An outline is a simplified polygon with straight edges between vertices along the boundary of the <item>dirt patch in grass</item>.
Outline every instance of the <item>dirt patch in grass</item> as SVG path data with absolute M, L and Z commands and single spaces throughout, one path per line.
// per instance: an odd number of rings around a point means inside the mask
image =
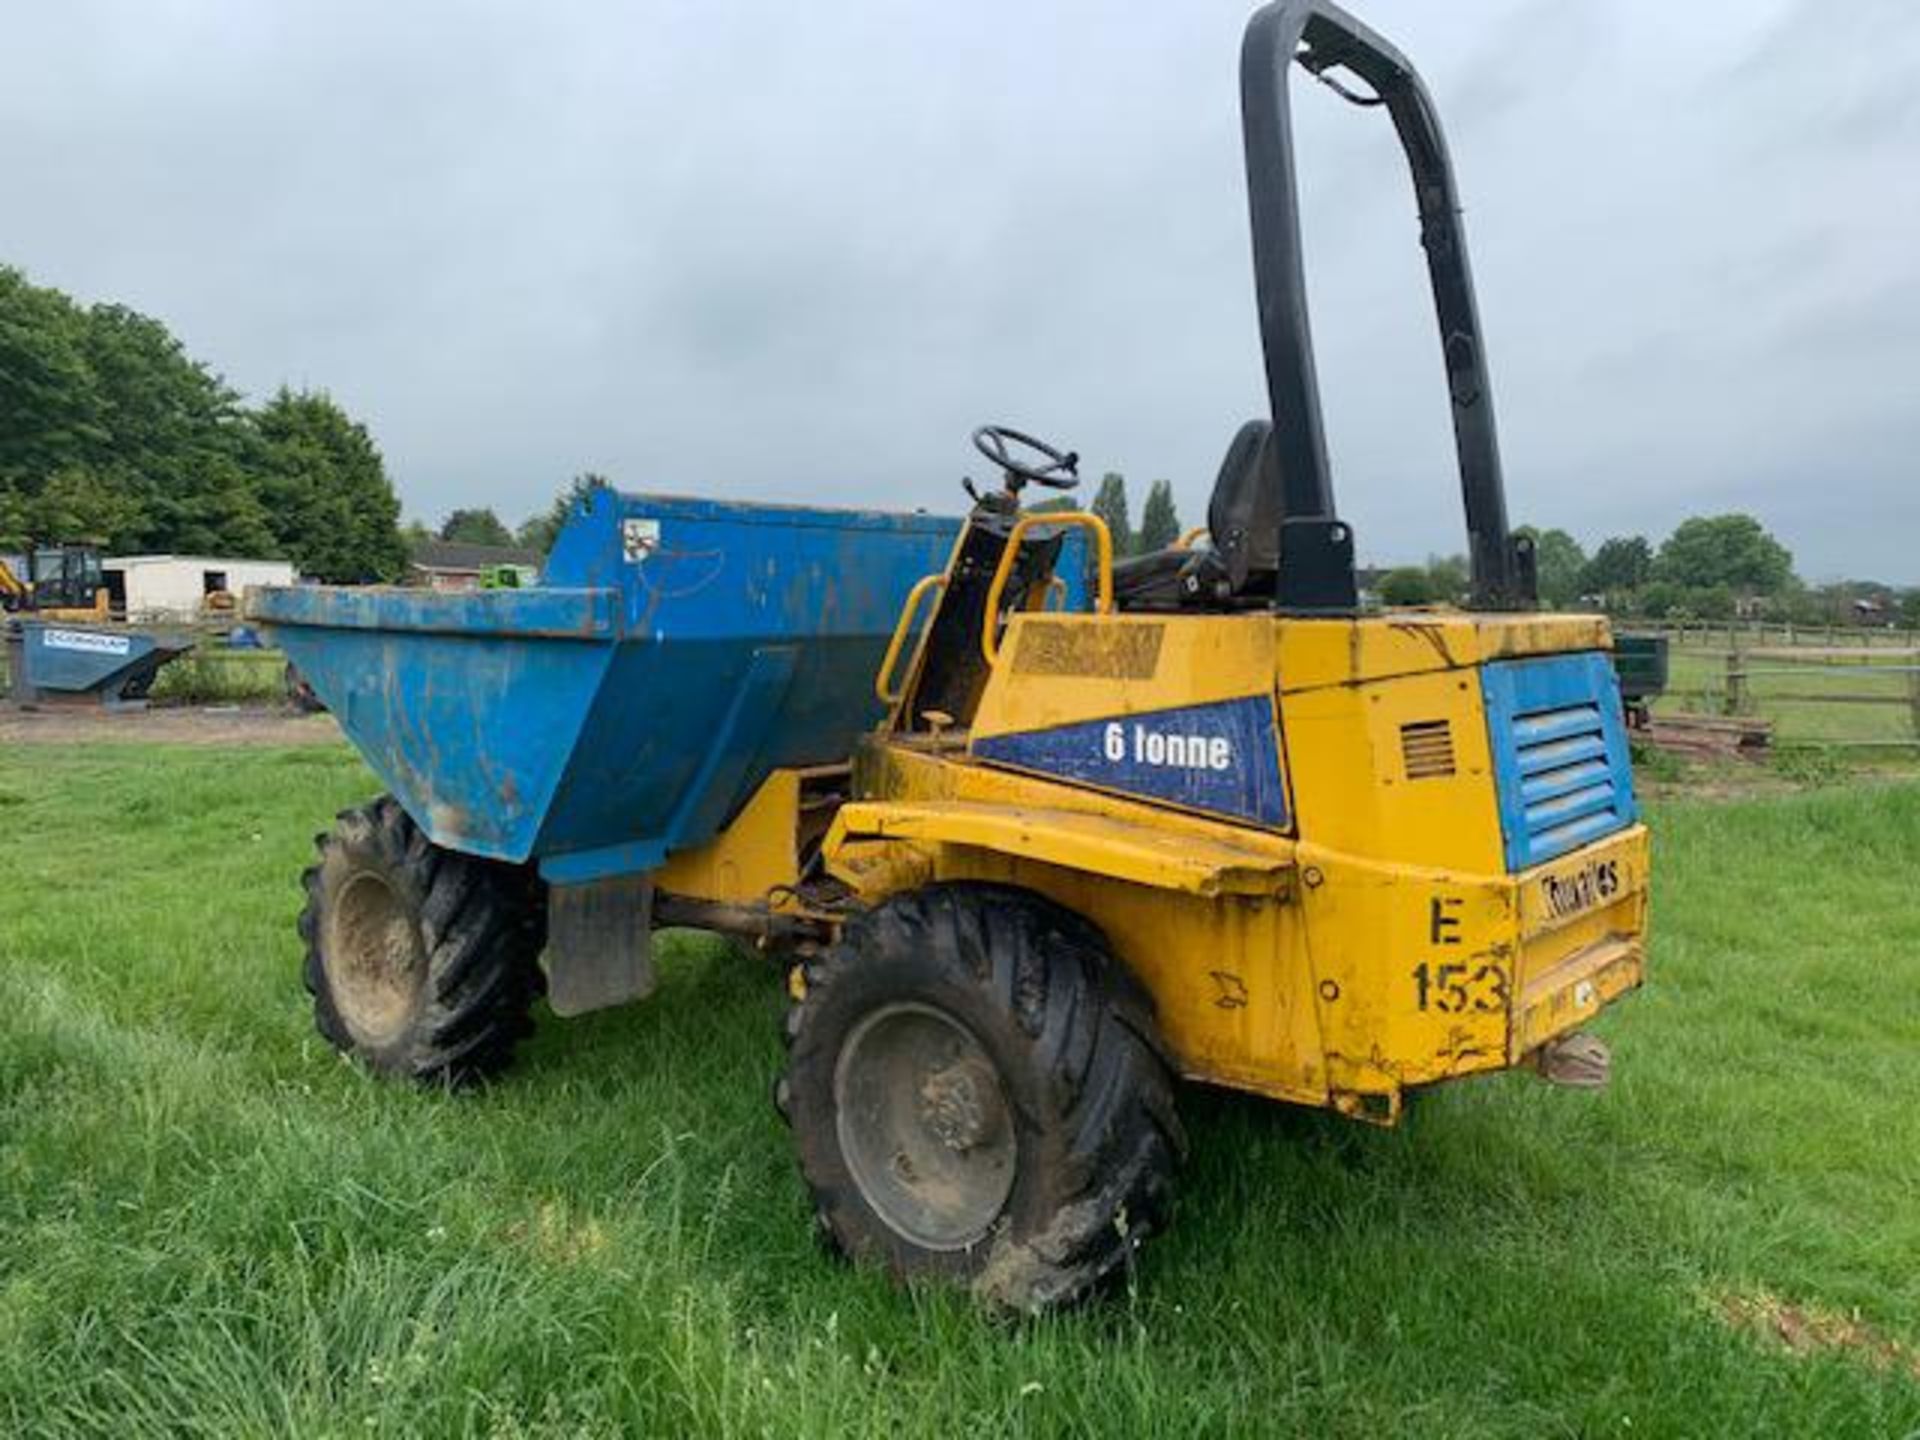
M 304 714 L 285 706 L 153 707 L 143 711 L 113 713 L 93 706 L 47 706 L 28 709 L 0 702 L 0 746 L 31 743 L 84 744 L 128 742 L 221 747 L 264 745 L 342 744 L 341 731 L 330 716 Z
M 528 1246 L 543 1259 L 555 1264 L 573 1264 L 595 1259 L 607 1249 L 608 1237 L 600 1222 L 590 1217 L 579 1219 L 561 1202 L 549 1200 L 542 1203 L 533 1221 L 519 1220 L 504 1227 L 502 1234 L 510 1243 Z
M 1905 1372 L 1920 1380 L 1920 1352 L 1882 1333 L 1860 1318 L 1817 1306 L 1794 1304 L 1764 1291 L 1720 1296 L 1713 1302 L 1718 1313 L 1732 1327 L 1779 1346 L 1800 1357 L 1838 1351 L 1860 1357 L 1879 1370 Z

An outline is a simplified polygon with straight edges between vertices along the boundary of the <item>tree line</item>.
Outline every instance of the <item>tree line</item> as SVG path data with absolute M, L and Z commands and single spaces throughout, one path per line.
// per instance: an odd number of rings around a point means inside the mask
M 396 497 L 369 433 L 324 392 L 281 388 L 263 404 L 249 407 L 219 375 L 192 357 L 162 323 L 119 304 L 80 305 L 58 290 L 31 284 L 19 270 L 0 266 L 0 516 L 0 547 L 86 541 L 123 553 L 170 552 L 289 558 L 303 573 L 339 583 L 395 579 L 407 562 Z
M 1118 472 L 1106 472 L 1097 487 L 1092 502 L 1083 507 L 1106 523 L 1117 559 L 1167 548 L 1175 543 L 1182 534 L 1170 482 L 1156 479 L 1149 485 L 1137 530 L 1132 522 L 1125 478 Z M 1074 496 L 1063 495 L 1027 506 L 1030 511 L 1039 512 L 1080 510 L 1083 503 Z
M 252 407 L 156 320 L 119 304 L 80 305 L 58 290 L 31 284 L 18 269 L 0 268 L 0 551 L 32 543 L 91 542 L 120 553 L 169 552 L 288 558 L 304 574 L 336 584 L 394 580 L 405 570 L 410 542 L 433 533 L 417 523 L 401 528 L 399 502 L 369 431 L 323 391 L 282 388 Z M 1869 580 L 1810 587 L 1795 574 L 1790 552 L 1750 514 L 1688 518 L 1657 545 L 1641 534 L 1610 537 L 1589 554 L 1566 530 L 1522 528 L 1534 540 L 1542 601 L 1552 607 L 1595 606 L 1622 615 L 1714 621 L 1740 615 L 1799 623 L 1828 623 L 1865 613 L 1920 626 L 1920 588 L 1901 592 Z M 1124 476 L 1108 472 L 1087 507 L 1106 522 L 1121 557 L 1165 548 L 1180 539 L 1181 527 L 1169 481 L 1152 481 L 1134 526 Z M 438 527 L 439 538 L 546 551 L 577 498 L 607 480 L 591 473 L 578 476 L 550 504 L 510 531 L 491 508 L 456 508 Z M 1377 592 L 1389 604 L 1458 603 L 1468 586 L 1464 557 L 1442 556 L 1385 573 Z M 1063 496 L 1032 508 L 1076 509 L 1077 500 Z
M 516 547 L 544 555 L 569 517 L 574 505 L 592 490 L 610 487 L 610 480 L 596 472 L 584 472 L 576 476 L 546 508 L 526 518 L 517 528 L 510 530 L 491 507 L 457 508 L 447 514 L 436 529 L 416 520 L 408 523 L 403 532 L 410 542 L 436 538 L 443 541 L 504 548 Z
M 1862 618 L 1920 627 L 1920 587 L 1904 590 L 1866 579 L 1811 586 L 1796 575 L 1790 551 L 1751 514 L 1731 513 L 1685 519 L 1657 546 L 1642 534 L 1608 537 L 1590 554 L 1567 531 L 1523 526 L 1516 531 L 1534 540 L 1540 598 L 1549 609 L 1595 608 L 1624 617 L 1681 620 L 1725 620 L 1738 617 L 1797 624 L 1841 623 Z M 1379 581 L 1378 594 L 1386 604 L 1458 603 L 1468 587 L 1468 565 L 1464 556 L 1435 556 L 1424 566 L 1403 566 L 1387 572 Z

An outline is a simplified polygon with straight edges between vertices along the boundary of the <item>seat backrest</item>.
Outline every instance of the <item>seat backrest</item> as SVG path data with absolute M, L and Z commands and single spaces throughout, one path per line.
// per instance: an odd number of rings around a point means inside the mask
M 1208 523 L 1214 550 L 1226 572 L 1230 592 L 1234 597 L 1272 593 L 1278 566 L 1282 499 L 1271 423 L 1261 418 L 1244 423 L 1235 435 L 1222 461 L 1208 508 Z

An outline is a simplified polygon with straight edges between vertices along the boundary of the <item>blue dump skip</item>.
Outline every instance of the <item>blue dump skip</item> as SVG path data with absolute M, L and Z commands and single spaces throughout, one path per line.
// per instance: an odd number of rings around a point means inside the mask
M 872 681 L 904 599 L 917 579 L 944 568 L 960 525 L 952 518 L 712 502 L 598 491 L 583 502 L 557 540 L 538 587 L 453 593 L 383 588 L 278 587 L 249 592 L 248 615 L 266 626 L 372 767 L 437 844 L 518 863 L 536 856 L 549 879 L 564 883 L 653 868 L 671 851 L 711 839 L 774 768 L 840 762 L 881 713 Z
M 194 648 L 194 641 L 186 636 L 90 624 L 29 619 L 18 622 L 16 635 L 9 640 L 12 699 L 23 704 L 65 701 L 96 701 L 110 709 L 141 708 L 158 669 Z

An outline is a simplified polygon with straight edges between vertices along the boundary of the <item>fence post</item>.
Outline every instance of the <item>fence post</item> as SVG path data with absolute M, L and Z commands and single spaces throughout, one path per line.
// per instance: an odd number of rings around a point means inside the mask
M 1906 657 L 1909 662 L 1908 674 L 1910 717 L 1915 738 L 1920 741 L 1920 655 L 1910 655 Z
M 1746 680 L 1741 653 L 1736 647 L 1728 651 L 1725 658 L 1725 671 L 1726 681 L 1723 710 L 1729 717 L 1744 712 L 1746 696 Z

